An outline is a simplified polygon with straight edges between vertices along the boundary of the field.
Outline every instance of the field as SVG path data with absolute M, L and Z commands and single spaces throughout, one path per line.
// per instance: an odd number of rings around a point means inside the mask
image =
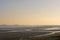
M 60 28 L 59 30 L 60 26 L 32 26 L 34 27 L 30 26 L 5 26 L 7 25 L 3 26 L 1 24 L 0 29 L 0 40 L 60 40 Z M 47 31 L 47 29 L 48 29 L 48 30 Z M 52 31 L 52 29 L 53 29 L 53 30 Z
M 19 33 L 20 36 L 19 37 L 12 38 L 12 36 L 10 36 L 10 38 L 5 38 L 5 37 L 1 39 L 0 40 L 60 40 L 60 36 L 59 35 L 60 35 L 60 32 L 58 32 L 53 34 L 49 34 L 49 35 L 43 35 L 43 34 L 47 34 L 51 32 L 22 32 L 22 33 Z M 10 34 L 11 34 L 11 33 Z M 14 34 L 13 34 L 14 35 Z M 20 34 L 21 34 L 21 35 Z M 8 36 L 8 35 L 7 35 Z M 42 36 L 41 35 L 42 35 Z
M 21 32 L 22 33 L 18 32 L 18 33 L 0 33 L 1 35 L 0 35 L 0 40 L 42 40 L 47 38 L 49 38 L 49 39 L 52 38 L 50 36 L 44 36 L 45 38 L 43 38 L 43 36 L 39 36 L 39 37 L 33 37 L 37 35 L 43 35 L 43 34 L 47 34 L 51 32 Z M 17 34 L 17 35 L 14 35 Z M 50 37 L 50 38 L 49 37 Z
M 51 34 L 47 35 L 43 35 L 43 34 L 47 34 L 51 32 L 45 32 L 47 33 L 43 32 L 34 32 L 33 34 L 31 33 L 22 33 L 25 35 L 21 36 L 23 37 L 19 39 L 22 40 L 60 40 L 60 32 L 58 32 Z M 36 36 L 37 35 L 39 36 Z M 42 35 L 44 36 L 41 36 Z

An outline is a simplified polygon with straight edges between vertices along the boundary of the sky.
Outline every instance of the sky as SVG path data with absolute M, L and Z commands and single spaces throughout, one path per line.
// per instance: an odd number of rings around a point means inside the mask
M 60 25 L 60 0 L 0 0 L 0 24 L 12 24 L 25 25 Z

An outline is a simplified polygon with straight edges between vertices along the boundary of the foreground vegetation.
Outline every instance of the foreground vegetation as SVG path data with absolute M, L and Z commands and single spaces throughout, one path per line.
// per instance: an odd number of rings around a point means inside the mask
M 60 40 L 60 32 L 56 32 L 54 33 L 49 35 L 45 35 L 41 36 L 40 35 L 32 37 L 32 40 Z
M 24 32 L 20 34 L 22 35 L 21 36 L 13 38 L 7 38 L 9 37 L 4 38 L 0 38 L 0 40 L 60 40 L 60 32 L 57 32 L 52 34 L 46 35 L 42 35 L 42 36 L 39 34 L 43 34 L 45 33 L 37 32 L 32 32 L 34 33 L 28 32 Z

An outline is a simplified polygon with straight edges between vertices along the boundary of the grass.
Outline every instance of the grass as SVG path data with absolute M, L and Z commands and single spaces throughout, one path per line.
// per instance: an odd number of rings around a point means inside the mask
M 40 36 L 36 37 L 32 37 L 31 39 L 34 40 L 60 40 L 60 32 L 56 32 L 56 33 L 49 35 Z

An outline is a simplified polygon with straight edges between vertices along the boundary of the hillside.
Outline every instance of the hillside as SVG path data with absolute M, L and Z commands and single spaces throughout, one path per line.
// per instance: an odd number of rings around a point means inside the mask
M 48 35 L 42 35 L 34 36 L 30 39 L 35 40 L 60 40 L 60 32 L 56 32 Z

